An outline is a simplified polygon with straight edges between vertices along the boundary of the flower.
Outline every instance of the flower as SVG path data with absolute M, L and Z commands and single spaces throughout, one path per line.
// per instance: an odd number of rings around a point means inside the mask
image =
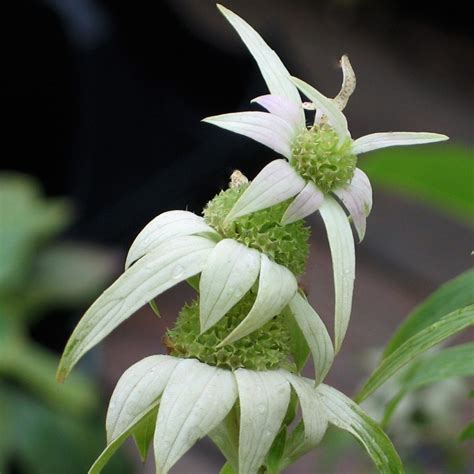
M 251 138 L 267 146 L 286 158 L 273 160 L 261 170 L 227 215 L 226 224 L 237 218 L 294 198 L 282 218 L 282 224 L 290 224 L 319 210 L 327 230 L 333 261 L 335 288 L 335 349 L 339 350 L 346 331 L 351 310 L 355 264 L 354 245 L 351 229 L 344 210 L 349 213 L 360 240 L 364 237 L 367 217 L 372 208 L 372 189 L 368 178 L 365 173 L 356 167 L 357 155 L 384 147 L 435 142 L 448 139 L 445 135 L 430 133 L 393 132 L 372 134 L 353 140 L 348 129 L 347 121 L 342 111 L 355 88 L 356 79 L 347 56 L 342 56 L 341 63 L 344 76 L 342 88 L 336 98 L 330 99 L 300 79 L 291 76 L 279 58 L 254 29 L 238 16 L 222 6 L 217 6 L 236 30 L 256 61 L 271 93 L 252 100 L 269 112 L 251 111 L 207 117 L 203 121 Z M 306 127 L 305 108 L 315 110 L 315 121 L 310 127 Z M 298 89 L 310 99 L 311 103 L 302 103 Z
M 287 268 L 255 248 L 269 249 L 277 260 L 290 262 L 302 254 L 303 264 L 306 257 L 308 231 L 301 221 L 282 227 L 279 222 L 285 210 L 285 205 L 252 214 L 250 225 L 245 219 L 241 224 L 241 233 L 229 228 L 231 239 L 216 231 L 229 209 L 249 185 L 241 180 L 238 185 L 220 193 L 208 205 L 204 216 L 217 227 L 210 226 L 204 218 L 187 211 L 169 211 L 159 215 L 144 227 L 130 247 L 126 260 L 125 271 L 90 307 L 79 322 L 66 345 L 58 371 L 58 380 L 63 380 L 82 356 L 137 310 L 174 285 L 199 275 L 199 317 L 201 334 L 212 329 L 238 303 L 249 293 L 253 295 L 252 303 L 235 328 L 228 324 L 228 332 L 222 340 L 216 340 L 217 348 L 233 343 L 263 326 L 288 306 L 302 332 L 313 355 L 318 382 L 323 380 L 333 361 L 334 349 L 325 325 L 300 292 L 295 275 Z M 283 255 L 272 248 L 272 238 L 279 245 L 291 245 Z
M 381 456 L 372 448 L 383 440 L 385 454 L 394 452 L 393 446 L 377 426 L 349 399 L 333 388 L 323 384 L 316 387 L 314 381 L 283 370 L 256 371 L 242 368 L 233 372 L 202 363 L 195 359 L 184 359 L 163 355 L 152 355 L 134 364 L 120 378 L 110 400 L 106 420 L 107 446 L 88 473 L 98 474 L 112 455 L 127 438 L 133 434 L 144 458 L 153 439 L 157 474 L 166 474 L 185 453 L 201 438 L 208 435 L 221 450 L 235 471 L 241 474 L 254 474 L 263 465 L 275 439 L 281 433 L 284 437 L 284 450 L 277 458 L 278 472 L 306 452 L 314 448 L 322 439 L 329 423 L 350 432 L 359 439 L 382 468 L 381 472 L 403 472 L 392 462 L 399 457 Z M 292 420 L 291 397 L 292 389 L 296 394 L 301 407 L 301 420 L 294 430 L 288 433 L 286 428 Z

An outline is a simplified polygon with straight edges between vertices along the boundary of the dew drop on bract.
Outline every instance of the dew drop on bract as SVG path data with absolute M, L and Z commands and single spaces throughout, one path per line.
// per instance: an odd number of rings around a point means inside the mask
M 172 277 L 173 279 L 177 279 L 181 277 L 184 271 L 184 268 L 180 265 L 176 265 L 173 270 L 172 273 Z

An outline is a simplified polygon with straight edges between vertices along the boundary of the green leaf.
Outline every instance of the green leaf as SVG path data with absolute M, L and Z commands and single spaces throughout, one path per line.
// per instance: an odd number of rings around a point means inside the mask
M 459 437 L 460 441 L 465 441 L 474 439 L 474 421 L 470 421 L 472 422 L 468 423 L 461 433 Z
M 411 312 L 397 330 L 388 344 L 385 349 L 383 357 L 385 358 L 393 352 L 402 344 L 417 333 L 444 317 L 447 314 L 455 310 L 469 305 L 474 304 L 474 269 L 471 269 L 451 280 L 442 286 L 420 305 Z
M 157 317 L 161 318 L 161 315 L 155 299 L 153 299 L 149 301 L 149 305 L 152 310 Z
M 236 472 L 233 468 L 231 464 L 228 462 L 226 462 L 219 472 L 219 474 L 236 474 Z
M 335 389 L 324 384 L 320 384 L 317 389 L 321 396 L 321 401 L 325 405 L 329 422 L 338 427 L 349 432 L 359 440 L 366 450 L 372 459 L 380 473 L 387 474 L 400 474 L 404 472 L 403 466 L 397 452 L 390 440 L 374 420 L 367 416 L 361 408 L 350 399 Z
M 298 373 L 302 370 L 306 363 L 310 354 L 310 350 L 305 338 L 291 311 L 285 309 L 284 314 L 284 322 L 290 336 L 290 351 L 293 357 Z
M 474 304 L 470 306 L 454 311 L 435 323 L 419 332 L 414 336 L 409 339 L 388 356 L 384 358 L 378 367 L 373 373 L 354 399 L 359 403 L 366 398 L 401 368 L 420 354 L 451 336 L 474 324 Z
M 276 437 L 268 454 L 266 460 L 267 474 L 278 474 L 280 471 L 280 463 L 285 451 L 286 442 L 287 436 L 287 428 L 284 424 Z
M 70 221 L 72 216 L 71 207 L 66 201 L 57 199 L 47 199 L 42 196 L 42 190 L 38 182 L 29 176 L 13 173 L 0 173 L 0 209 L 1 215 L 0 244 L 0 285 L 2 291 L 16 289 L 29 277 L 30 264 L 38 247 L 64 229 Z
M 65 242 L 49 247 L 40 253 L 35 263 L 32 277 L 34 285 L 31 291 L 35 305 L 47 303 L 75 308 L 95 297 L 101 292 L 110 280 L 115 268 L 118 267 L 116 256 L 102 248 L 96 246 L 69 242 Z
M 388 404 L 385 411 L 382 426 L 386 426 L 399 403 L 408 392 L 416 390 L 425 385 L 437 382 L 448 378 L 459 377 L 474 375 L 474 342 L 444 349 L 427 359 L 415 364 L 404 377 L 401 383 L 401 390 Z
M 155 429 L 157 415 L 158 411 L 158 406 L 151 413 L 141 420 L 133 434 L 135 442 L 139 451 L 142 462 L 146 461 L 147 456 L 153 437 Z
M 32 343 L 18 343 L 15 347 L 11 347 L 10 351 L 2 357 L 2 362 L 0 366 L 0 373 L 4 374 L 18 382 L 53 408 L 57 410 L 62 410 L 75 415 L 85 415 L 98 407 L 99 397 L 98 391 L 90 379 L 79 373 L 73 374 L 67 385 L 58 385 L 55 380 L 55 375 L 58 359 L 56 355 Z
M 388 149 L 371 153 L 366 159 L 362 160 L 360 166 L 368 175 L 373 185 L 378 185 L 387 189 L 396 191 L 419 200 L 442 210 L 465 221 L 470 222 L 474 221 L 474 186 L 472 186 L 473 160 L 473 153 L 469 148 L 451 144 Z
M 120 435 L 118 436 L 110 443 L 107 446 L 96 460 L 91 468 L 89 469 L 88 474 L 100 474 L 104 468 L 114 454 L 127 438 L 131 435 L 141 422 L 145 418 L 151 414 L 155 410 L 156 410 L 159 403 L 159 399 L 155 403 L 148 408 L 138 417 L 136 417 L 134 422 L 121 431 Z
M 424 385 L 432 383 L 452 377 L 460 377 L 474 375 L 474 342 L 447 348 L 443 350 L 424 361 L 419 364 L 415 373 L 405 384 L 405 390 L 414 390 L 419 388 Z

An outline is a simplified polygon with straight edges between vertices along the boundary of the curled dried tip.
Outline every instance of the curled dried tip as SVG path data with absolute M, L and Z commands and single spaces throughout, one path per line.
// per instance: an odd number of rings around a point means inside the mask
M 230 178 L 229 187 L 232 188 L 236 188 L 248 183 L 249 182 L 247 177 L 242 173 L 238 170 L 234 170 Z
M 343 80 L 341 88 L 339 93 L 334 99 L 334 101 L 341 111 L 345 108 L 350 97 L 354 91 L 356 87 L 356 77 L 353 69 L 347 55 L 343 55 L 341 58 L 340 63 L 343 73 Z

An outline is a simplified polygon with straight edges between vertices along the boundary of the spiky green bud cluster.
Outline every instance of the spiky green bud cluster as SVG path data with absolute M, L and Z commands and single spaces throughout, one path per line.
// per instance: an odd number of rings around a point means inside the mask
M 224 225 L 224 220 L 231 209 L 248 185 L 244 184 L 222 191 L 209 202 L 204 210 L 204 220 L 226 238 L 231 238 L 260 251 L 276 262 L 288 268 L 296 275 L 301 275 L 304 271 L 309 251 L 308 241 L 310 234 L 310 230 L 302 220 L 288 225 L 280 225 L 281 219 L 289 204 L 285 202 L 269 208 L 238 218 L 228 224 Z
M 348 184 L 352 179 L 356 165 L 357 158 L 352 152 L 350 139 L 346 139 L 341 145 L 339 142 L 339 137 L 333 128 L 325 124 L 319 126 L 315 126 L 302 132 L 293 142 L 291 163 L 301 176 L 315 183 L 318 188 L 324 193 L 327 193 L 338 187 Z
M 290 353 L 290 336 L 281 316 L 275 317 L 259 329 L 237 341 L 219 348 L 215 348 L 245 317 L 250 310 L 255 300 L 255 295 L 250 291 L 221 321 L 204 333 L 200 335 L 199 308 L 199 298 L 183 308 L 178 317 L 175 328 L 167 332 L 165 343 L 168 347 L 171 355 L 186 358 L 196 358 L 204 363 L 222 368 L 233 370 L 244 368 L 255 370 L 266 370 L 280 368 L 291 369 L 292 366 L 288 358 Z

